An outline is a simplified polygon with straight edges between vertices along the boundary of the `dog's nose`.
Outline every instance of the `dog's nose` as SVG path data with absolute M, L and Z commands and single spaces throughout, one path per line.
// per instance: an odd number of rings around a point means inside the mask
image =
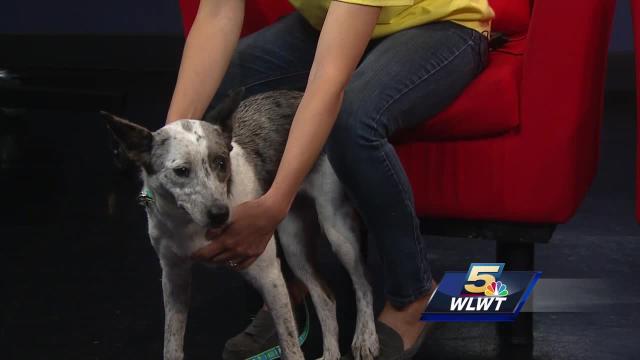
M 218 207 L 210 209 L 207 213 L 207 216 L 211 227 L 217 227 L 225 224 L 229 217 L 229 208 L 225 206 L 226 207 Z

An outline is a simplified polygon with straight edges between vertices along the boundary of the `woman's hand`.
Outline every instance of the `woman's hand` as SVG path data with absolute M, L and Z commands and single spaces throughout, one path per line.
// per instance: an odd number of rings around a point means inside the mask
M 191 255 L 193 259 L 201 261 L 224 264 L 235 270 L 243 270 L 250 266 L 264 251 L 277 226 L 286 215 L 287 210 L 279 210 L 267 196 L 263 196 L 258 199 L 242 203 L 234 208 L 231 213 L 231 218 L 228 225 L 221 232 L 217 230 L 208 230 L 206 236 L 211 242 Z

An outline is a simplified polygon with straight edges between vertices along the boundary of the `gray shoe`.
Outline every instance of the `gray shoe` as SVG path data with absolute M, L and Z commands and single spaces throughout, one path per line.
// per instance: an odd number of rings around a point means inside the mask
M 228 340 L 225 344 L 222 356 L 223 360 L 243 360 L 270 348 L 274 347 L 278 345 L 278 340 L 273 320 L 270 313 L 261 308 L 253 320 L 245 330 Z
M 222 360 L 270 359 L 276 359 L 280 357 L 280 351 L 279 344 L 274 322 L 270 312 L 260 309 L 253 320 L 246 329 L 226 342 L 222 356 Z M 308 335 L 309 327 L 309 316 L 306 302 L 304 302 L 305 322 L 303 328 L 298 321 L 299 328 L 301 332 L 299 339 L 301 345 L 304 343 Z M 296 316 L 297 320 L 301 316 Z
M 413 358 L 420 348 L 426 336 L 428 326 L 425 326 L 413 345 L 405 351 L 402 338 L 394 329 L 379 321 L 376 321 L 376 331 L 378 335 L 380 347 L 380 354 L 374 359 L 379 360 L 409 360 Z M 353 360 L 353 354 L 350 354 L 342 356 L 341 360 Z

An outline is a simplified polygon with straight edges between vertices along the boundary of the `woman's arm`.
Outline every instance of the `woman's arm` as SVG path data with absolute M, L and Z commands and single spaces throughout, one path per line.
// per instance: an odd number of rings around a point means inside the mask
M 167 117 L 167 123 L 185 118 L 194 119 L 201 119 L 223 78 L 239 38 L 244 15 L 244 0 L 201 0 L 195 20 L 186 41 L 176 85 Z
M 348 83 L 368 44 L 380 12 L 380 8 L 333 1 L 330 6 L 320 37 L 305 93 L 294 118 L 281 162 L 273 184 L 266 194 L 256 200 L 243 203 L 233 209 L 230 224 L 221 235 L 209 234 L 216 239 L 193 255 L 195 259 L 217 262 L 231 261 L 235 264 L 240 264 L 234 269 L 243 269 L 249 266 L 264 250 L 276 227 L 286 215 L 293 200 L 307 174 L 317 159 L 335 122 L 342 100 L 344 90 Z
M 284 154 L 274 182 L 265 197 L 278 214 L 284 217 L 303 181 L 317 159 L 333 126 L 342 102 L 343 92 L 367 46 L 380 12 L 380 8 L 333 1 L 330 6 L 320 37 L 306 90 L 292 124 Z

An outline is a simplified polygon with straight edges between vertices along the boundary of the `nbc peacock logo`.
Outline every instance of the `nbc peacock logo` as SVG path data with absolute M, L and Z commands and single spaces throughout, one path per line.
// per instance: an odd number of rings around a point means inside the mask
M 483 295 L 491 297 L 496 296 L 504 297 L 509 295 L 509 292 L 507 288 L 507 287 L 508 286 L 500 281 L 494 281 L 487 285 Z

